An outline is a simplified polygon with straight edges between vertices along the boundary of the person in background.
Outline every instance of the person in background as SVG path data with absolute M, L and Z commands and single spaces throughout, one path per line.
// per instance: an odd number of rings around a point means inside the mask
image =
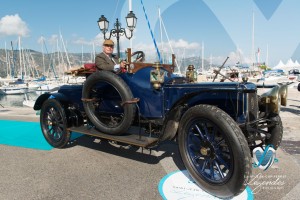
M 96 65 L 99 70 L 106 70 L 116 72 L 124 71 L 125 69 L 126 62 L 125 61 L 121 61 L 120 64 L 118 60 L 119 58 L 115 55 L 113 54 L 114 44 L 114 42 L 113 41 L 109 39 L 110 40 L 104 40 L 103 45 L 103 51 L 99 54 L 96 55 L 95 62 Z

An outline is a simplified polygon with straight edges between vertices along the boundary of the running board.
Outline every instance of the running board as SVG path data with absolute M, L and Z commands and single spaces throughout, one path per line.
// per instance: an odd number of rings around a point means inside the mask
M 159 140 L 158 139 L 158 138 L 149 137 L 143 136 L 144 135 L 139 136 L 139 131 L 130 131 L 130 129 L 129 128 L 129 133 L 127 133 L 123 135 L 113 135 L 105 134 L 100 132 L 94 128 L 89 128 L 86 126 L 82 126 L 78 127 L 72 127 L 67 129 L 70 131 L 75 132 L 87 135 L 89 135 L 114 141 L 120 142 L 136 146 L 146 148 L 152 145 Z

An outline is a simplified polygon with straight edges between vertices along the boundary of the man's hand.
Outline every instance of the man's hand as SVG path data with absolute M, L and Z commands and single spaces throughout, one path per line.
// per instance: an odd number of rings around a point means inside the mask
M 122 68 L 126 68 L 125 67 L 127 63 L 125 60 L 122 60 L 120 63 L 120 67 Z
M 121 63 L 114 66 L 114 72 L 119 73 L 123 73 L 127 71 L 126 67 L 127 63 L 127 62 L 123 60 L 124 61 L 119 62 Z

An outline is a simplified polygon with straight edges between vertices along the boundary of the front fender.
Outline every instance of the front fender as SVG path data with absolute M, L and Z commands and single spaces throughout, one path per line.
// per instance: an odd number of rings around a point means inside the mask
M 68 102 L 69 102 L 68 98 L 64 95 L 60 93 L 47 93 L 40 95 L 35 102 L 33 109 L 35 110 L 39 110 L 41 109 L 43 104 L 46 100 L 50 98 L 52 99 L 56 99 L 64 105 Z
M 264 108 L 266 112 L 271 113 L 279 114 L 281 105 L 286 106 L 287 104 L 287 96 L 288 92 L 287 89 L 288 89 L 287 85 L 277 85 L 267 92 L 262 94 L 259 102 L 259 106 Z

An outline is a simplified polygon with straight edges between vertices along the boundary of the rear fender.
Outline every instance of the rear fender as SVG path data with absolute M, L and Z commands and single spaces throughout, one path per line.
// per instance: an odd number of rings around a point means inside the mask
M 35 110 L 39 110 L 41 109 L 44 102 L 48 99 L 49 99 L 49 98 L 58 100 L 63 106 L 67 104 L 68 102 L 69 104 L 69 102 L 68 98 L 64 95 L 60 93 L 47 93 L 40 95 L 35 102 L 33 109 Z
M 69 108 L 70 102 L 66 96 L 60 93 L 55 93 L 49 94 L 51 93 L 45 93 L 38 97 L 38 98 L 35 103 L 34 108 L 34 110 L 39 110 L 41 109 L 44 102 L 48 99 L 55 99 L 59 102 L 60 102 L 64 109 L 66 114 L 67 120 L 67 126 L 69 127 L 73 126 L 78 127 L 83 125 L 84 123 L 84 118 L 80 111 L 74 108 Z

